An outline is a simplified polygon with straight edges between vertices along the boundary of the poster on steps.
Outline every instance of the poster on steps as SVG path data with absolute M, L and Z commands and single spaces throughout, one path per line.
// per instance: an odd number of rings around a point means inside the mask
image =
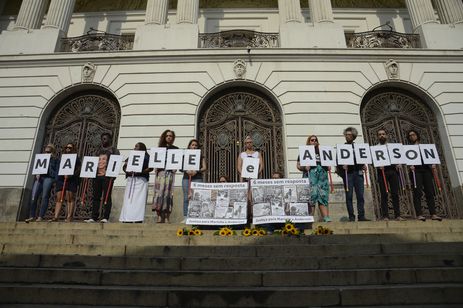
M 191 182 L 190 197 L 186 222 L 189 225 L 233 225 L 246 224 L 247 220 L 247 199 L 248 183 L 203 183 Z
M 252 200 L 253 208 L 253 224 L 279 223 L 283 223 L 288 220 L 294 223 L 304 223 L 313 222 L 315 218 L 309 213 L 310 191 L 309 179 L 260 179 L 251 181 Z

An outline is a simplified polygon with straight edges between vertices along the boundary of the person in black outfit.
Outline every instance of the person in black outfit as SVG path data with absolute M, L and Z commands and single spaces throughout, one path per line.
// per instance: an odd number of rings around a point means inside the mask
M 383 178 L 382 169 L 385 173 L 386 181 L 389 185 L 389 192 L 391 196 L 395 219 L 399 221 L 406 220 L 400 216 L 399 193 L 399 171 L 400 166 L 395 165 L 388 166 L 377 168 L 377 178 L 380 189 L 381 197 L 381 220 L 389 220 L 388 195 Z M 386 145 L 388 140 L 387 132 L 383 129 L 379 129 L 377 132 L 377 136 L 380 144 L 382 145 Z
M 422 165 L 410 166 L 410 178 L 413 177 L 412 173 L 414 170 L 416 182 L 416 187 L 412 184 L 413 190 L 413 196 L 414 206 L 416 214 L 418 220 L 425 221 L 426 217 L 422 215 L 422 208 L 421 199 L 423 191 L 424 190 L 426 201 L 429 211 L 431 215 L 431 219 L 440 221 L 443 219 L 436 214 L 434 195 L 433 170 L 437 167 L 434 165 L 426 165 L 422 160 Z M 416 145 L 420 143 L 420 136 L 418 132 L 414 130 L 410 130 L 407 135 L 407 138 L 410 144 L 414 144 Z
M 93 181 L 93 194 L 92 217 L 84 221 L 89 223 L 96 222 L 100 216 L 100 205 L 105 200 L 107 193 L 108 195 L 107 201 L 104 207 L 103 217 L 99 222 L 108 223 L 112 206 L 112 201 L 111 197 L 113 184 L 107 191 L 111 178 L 105 176 L 108 162 L 111 155 L 120 155 L 119 151 L 116 147 L 112 146 L 112 137 L 110 133 L 106 132 L 101 135 L 101 147 L 97 150 L 96 155 L 99 156 L 99 161 L 97 171 L 97 177 Z
M 346 165 L 338 166 L 337 170 L 338 174 L 342 179 L 344 183 L 344 187 L 346 187 L 346 174 L 345 170 L 347 170 L 348 189 L 346 191 L 345 189 L 346 205 L 349 217 L 349 221 L 355 221 L 355 216 L 353 206 L 353 197 L 354 189 L 356 195 L 357 203 L 358 221 L 370 221 L 365 217 L 364 200 L 364 178 L 363 171 L 367 168 L 365 164 L 356 164 L 354 165 Z M 346 144 L 351 144 L 353 148 L 354 141 L 358 135 L 358 131 L 353 127 L 347 127 L 343 132 L 346 140 Z M 354 157 L 354 163 L 356 163 L 355 156 Z

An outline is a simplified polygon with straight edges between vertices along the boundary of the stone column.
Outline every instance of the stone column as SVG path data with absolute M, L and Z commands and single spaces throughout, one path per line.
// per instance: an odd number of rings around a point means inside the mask
M 431 0 L 406 0 L 406 4 L 410 17 L 414 31 L 419 27 L 424 24 L 433 23 L 438 23 L 432 5 Z
M 197 24 L 198 22 L 199 8 L 199 0 L 178 0 L 177 7 L 177 23 L 180 24 Z
M 18 30 L 39 29 L 42 23 L 48 1 L 49 0 L 23 0 L 13 30 Z
M 435 0 L 434 3 L 436 7 L 439 18 L 442 24 L 454 24 L 463 23 L 463 1 L 459 0 Z
M 314 23 L 324 23 L 322 22 L 334 23 L 333 13 L 332 10 L 331 1 L 329 0 L 309 0 L 309 4 L 311 20 Z
M 430 0 L 406 0 L 406 4 L 408 9 L 413 28 L 413 32 L 420 35 L 421 46 L 424 48 L 437 49 L 463 49 L 463 23 L 456 23 L 458 18 L 456 14 L 455 17 L 444 16 L 443 11 L 453 16 L 462 7 L 461 0 L 444 0 L 435 2 L 440 12 L 441 21 L 444 22 L 449 20 L 455 19 L 455 23 L 450 24 L 440 24 L 437 20 L 434 9 Z
M 301 13 L 301 9 L 300 2 L 299 0 L 278 0 L 278 3 L 280 18 L 282 24 L 287 23 L 303 23 L 303 17 Z
M 44 29 L 48 28 L 52 28 L 59 29 L 63 35 L 66 35 L 68 31 L 75 4 L 75 0 L 52 0 L 48 11 L 45 23 L 43 27 Z
M 145 18 L 145 25 L 164 25 L 167 23 L 168 9 L 168 0 L 148 0 Z

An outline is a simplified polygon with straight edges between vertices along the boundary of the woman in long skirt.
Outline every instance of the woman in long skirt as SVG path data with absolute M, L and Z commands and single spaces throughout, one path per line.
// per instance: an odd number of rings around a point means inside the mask
M 145 209 L 148 191 L 149 174 L 153 169 L 149 167 L 149 157 L 145 143 L 140 142 L 135 145 L 134 150 L 139 151 L 144 151 L 145 153 L 142 169 L 140 173 L 126 171 L 127 165 L 127 159 L 124 165 L 123 169 L 126 174 L 127 182 L 124 197 L 124 201 L 119 220 L 121 222 L 143 222 L 145 214 Z
M 157 215 L 157 223 L 169 223 L 169 220 L 173 205 L 173 187 L 175 174 L 176 170 L 168 170 L 157 168 L 155 174 L 156 174 L 154 202 L 153 207 L 153 211 L 156 211 Z M 158 147 L 164 147 L 168 149 L 178 149 L 178 147 L 173 144 L 175 140 L 175 135 L 174 131 L 170 130 L 165 130 L 161 135 L 159 140 Z

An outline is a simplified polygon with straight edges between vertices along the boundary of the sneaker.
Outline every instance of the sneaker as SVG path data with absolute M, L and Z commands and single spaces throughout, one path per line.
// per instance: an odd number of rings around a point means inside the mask
M 328 216 L 327 216 L 323 218 L 323 221 L 326 222 L 331 222 L 332 221 L 330 217 Z
M 442 221 L 442 218 L 437 215 L 433 214 L 435 215 L 432 215 L 431 219 L 433 220 Z
M 426 221 L 426 217 L 425 217 L 421 215 L 416 218 L 421 221 Z
M 94 219 L 90 218 L 91 219 L 84 220 L 84 222 L 89 223 L 93 223 L 96 221 Z
M 399 216 L 395 218 L 397 222 L 398 221 L 406 221 L 406 219 L 402 218 L 404 217 Z
M 44 219 L 42 217 L 38 217 L 36 220 L 36 222 L 40 222 Z
M 100 223 L 108 223 L 109 222 L 108 219 L 104 219 L 100 220 Z
M 32 217 L 25 219 L 25 222 L 28 223 L 34 221 L 34 218 Z
M 359 216 L 358 221 L 372 221 L 364 217 L 360 217 Z

